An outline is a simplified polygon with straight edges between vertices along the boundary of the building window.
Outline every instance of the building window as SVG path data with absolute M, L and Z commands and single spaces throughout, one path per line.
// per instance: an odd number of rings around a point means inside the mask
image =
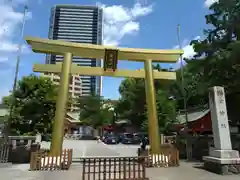
M 74 88 L 75 91 L 80 91 L 82 89 L 78 88 Z
M 81 86 L 81 83 L 77 83 L 76 81 L 75 85 L 77 86 Z

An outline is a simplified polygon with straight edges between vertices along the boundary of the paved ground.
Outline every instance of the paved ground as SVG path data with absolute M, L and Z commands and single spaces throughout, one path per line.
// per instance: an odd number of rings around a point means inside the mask
M 140 145 L 125 145 L 121 144 L 115 145 L 106 145 L 102 143 L 98 143 L 97 141 L 82 141 L 72 140 L 68 140 L 64 142 L 63 147 L 64 148 L 72 148 L 74 149 L 73 153 L 73 157 L 79 157 L 98 156 L 136 156 L 137 154 L 137 150 L 139 146 Z M 51 144 L 44 142 L 42 144 L 43 149 L 44 148 L 49 148 Z
M 181 162 L 180 167 L 174 168 L 153 168 L 147 169 L 147 176 L 152 180 L 201 180 L 205 179 L 212 180 L 239 180 L 240 176 L 235 175 L 227 176 L 222 176 L 211 173 L 198 168 L 193 168 L 197 164 Z M 4 168 L 0 168 L 1 179 L 8 180 L 50 180 L 54 179 L 63 180 L 69 179 L 70 180 L 82 180 L 81 173 L 81 165 L 78 163 L 74 163 L 69 171 L 63 172 L 28 172 L 29 165 L 12 165 L 8 167 Z M 82 156 L 132 156 L 136 155 L 137 150 L 138 146 L 132 145 L 105 145 L 101 143 L 97 143 L 96 141 L 81 141 L 71 140 L 64 142 L 64 148 L 73 148 L 74 150 L 73 154 L 74 158 Z M 50 144 L 46 143 L 42 143 L 44 148 L 48 148 Z

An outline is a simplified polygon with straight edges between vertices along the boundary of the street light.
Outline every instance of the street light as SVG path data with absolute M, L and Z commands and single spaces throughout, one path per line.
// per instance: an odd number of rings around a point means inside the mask
M 181 73 L 181 83 L 183 96 L 184 104 L 185 121 L 185 126 L 184 130 L 185 128 L 186 142 L 186 150 L 187 160 L 191 160 L 190 159 L 188 151 L 189 140 L 188 135 L 188 118 L 187 105 L 187 101 L 186 97 L 187 93 L 184 87 L 184 70 L 183 65 L 184 67 L 183 61 L 183 57 L 181 53 L 180 58 L 181 69 L 180 67 Z M 177 35 L 178 39 L 179 49 L 182 50 L 181 42 L 180 37 L 180 26 L 178 23 L 177 28 Z
M 12 100 L 10 110 L 9 117 L 8 128 L 7 133 L 11 132 L 10 131 L 10 127 L 12 115 L 14 108 L 14 103 L 16 87 L 17 83 L 19 70 L 20 58 L 22 50 L 22 40 L 24 37 L 24 31 L 26 19 L 26 15 L 28 10 L 28 6 L 26 4 L 24 7 L 23 17 L 21 25 L 21 34 L 19 44 L 18 43 L 17 56 L 16 62 L 15 73 L 13 86 L 12 93 Z

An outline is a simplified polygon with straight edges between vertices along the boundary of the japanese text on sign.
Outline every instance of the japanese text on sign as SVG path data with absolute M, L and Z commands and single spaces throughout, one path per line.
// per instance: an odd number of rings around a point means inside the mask
M 221 117 L 222 116 L 226 113 L 222 110 L 220 112 Z
M 226 128 L 226 124 L 221 124 L 221 128 Z
M 118 51 L 116 50 L 107 49 L 105 50 L 104 65 L 104 70 L 107 71 L 105 70 L 110 71 L 115 71 L 117 69 L 118 55 Z
M 219 103 L 224 103 L 224 93 L 222 89 L 217 89 L 217 95 L 219 99 Z

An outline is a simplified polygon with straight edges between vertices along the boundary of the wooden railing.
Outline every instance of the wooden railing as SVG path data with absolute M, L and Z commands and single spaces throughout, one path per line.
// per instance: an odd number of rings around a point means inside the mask
M 35 152 L 34 151 L 31 155 L 30 168 L 31 171 L 44 171 L 63 170 L 68 170 L 70 167 L 72 163 L 72 149 L 65 149 L 61 152 L 63 153 L 59 156 L 53 156 L 49 155 L 49 152 L 44 151 L 46 150 L 42 150 Z
M 168 167 L 179 166 L 179 152 L 177 148 L 172 145 L 166 144 L 165 145 L 161 145 L 160 151 L 157 153 L 151 153 L 151 150 L 144 150 L 146 151 L 139 152 L 139 156 L 142 157 L 142 163 L 144 160 L 144 164 L 148 167 Z M 146 158 L 147 157 L 149 158 Z
M 149 180 L 146 176 L 146 168 L 143 163 L 139 162 L 139 157 L 96 157 L 92 158 L 84 158 L 82 159 L 83 163 L 83 167 L 82 180 Z

